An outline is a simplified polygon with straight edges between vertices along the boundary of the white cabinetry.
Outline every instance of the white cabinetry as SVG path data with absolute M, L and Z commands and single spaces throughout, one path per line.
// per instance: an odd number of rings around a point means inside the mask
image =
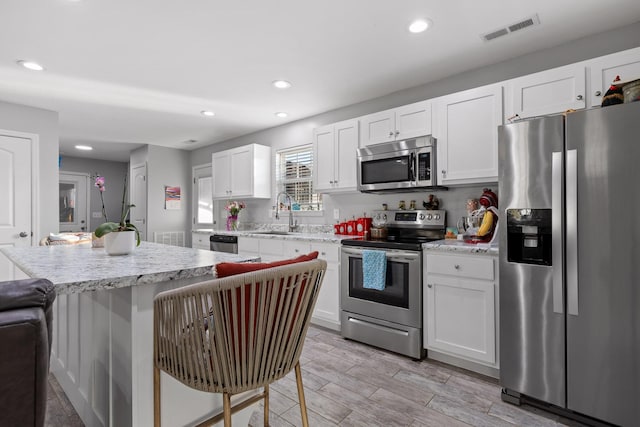
M 313 137 L 314 157 L 315 161 L 314 186 L 316 191 L 322 192 L 355 191 L 357 186 L 357 175 L 356 152 L 358 145 L 358 120 L 354 119 L 333 124 L 314 129 Z
M 210 236 L 209 234 L 197 233 L 192 233 L 192 243 L 191 247 L 194 248 L 199 249 L 210 250 L 210 242 L 209 238 Z
M 434 134 L 437 140 L 438 162 L 438 180 L 441 185 L 493 182 L 498 180 L 498 126 L 503 123 L 503 89 L 501 84 L 495 84 L 448 95 L 434 100 L 436 111 Z
M 495 257 L 473 254 L 466 255 L 425 252 L 424 311 L 424 340 L 426 348 L 449 355 L 496 368 L 498 367 L 497 346 L 498 307 L 497 303 L 498 291 Z
M 360 147 L 397 140 L 401 140 L 431 134 L 432 130 L 432 109 L 430 100 L 419 102 L 388 110 L 364 116 L 359 119 L 360 123 Z
M 556 68 L 514 79 L 507 83 L 507 98 L 506 119 L 516 116 L 521 119 L 537 116 L 558 113 L 571 109 L 584 109 L 586 105 L 586 72 L 584 63 Z
M 296 257 L 315 251 L 319 252 L 318 258 L 327 260 L 327 268 L 312 317 L 312 323 L 338 331 L 340 330 L 340 304 L 339 300 L 340 292 L 340 243 L 323 243 L 295 240 L 288 240 L 284 238 L 263 238 L 240 236 L 238 240 L 239 255 L 260 256 L 263 262 L 269 262 Z
M 249 145 L 214 153 L 212 155 L 213 199 L 245 198 L 271 198 L 271 151 L 270 147 L 256 144 Z
M 590 69 L 591 85 L 590 97 L 591 101 L 591 106 L 600 106 L 604 95 L 617 75 L 623 81 L 633 80 L 640 77 L 640 48 L 635 48 L 629 50 L 608 55 L 588 61 L 588 65 Z

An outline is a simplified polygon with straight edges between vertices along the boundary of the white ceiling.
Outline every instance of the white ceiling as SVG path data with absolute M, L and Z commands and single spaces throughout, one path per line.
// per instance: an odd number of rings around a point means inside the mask
M 115 160 L 128 160 L 128 149 L 145 144 L 192 149 L 405 89 L 589 35 L 640 21 L 640 1 L 636 0 L 448 0 L 314 0 L 248 0 L 226 1 L 204 0 L 1 0 L 0 5 L 0 100 L 58 111 L 60 115 L 60 148 L 66 155 L 83 156 L 71 147 L 80 142 L 97 148 L 87 156 Z M 538 13 L 541 24 L 486 43 L 479 36 Z M 406 28 L 413 19 L 427 17 L 433 21 L 433 27 L 423 34 L 410 34 Z M 36 60 L 47 68 L 45 72 L 31 72 L 16 65 L 17 59 Z M 287 79 L 294 87 L 279 91 L 270 85 L 275 79 Z M 213 110 L 215 118 L 202 117 L 200 110 Z M 288 119 L 274 117 L 276 111 L 288 111 Z M 187 145 L 182 142 L 193 139 L 199 142 Z

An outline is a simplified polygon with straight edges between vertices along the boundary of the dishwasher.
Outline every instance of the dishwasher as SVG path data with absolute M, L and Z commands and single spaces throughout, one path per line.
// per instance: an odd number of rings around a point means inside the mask
M 210 250 L 213 251 L 223 252 L 237 254 L 238 252 L 238 240 L 237 236 L 229 235 L 214 234 L 210 236 Z

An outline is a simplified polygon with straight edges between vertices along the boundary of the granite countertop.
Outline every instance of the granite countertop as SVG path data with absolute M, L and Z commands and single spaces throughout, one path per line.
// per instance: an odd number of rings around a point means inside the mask
M 318 242 L 331 243 L 340 243 L 344 240 L 349 239 L 359 239 L 359 236 L 347 235 L 337 235 L 330 233 L 317 233 L 295 232 L 284 234 L 268 234 L 268 230 L 246 230 L 244 231 L 216 231 L 210 234 L 213 234 L 243 236 L 247 237 L 269 239 L 289 240 L 300 241 Z
M 125 256 L 109 256 L 103 248 L 92 248 L 90 244 L 18 247 L 7 247 L 0 249 L 10 260 L 30 277 L 46 278 L 53 282 L 59 294 L 65 294 L 133 286 L 172 280 L 192 278 L 202 276 L 203 280 L 213 278 L 212 266 L 221 262 L 238 262 L 255 261 L 259 258 L 254 257 L 158 244 L 149 242 L 143 242 L 134 252 Z
M 447 252 L 472 253 L 494 255 L 498 255 L 499 249 L 497 245 L 492 245 L 485 243 L 472 244 L 461 241 L 450 239 L 446 239 L 425 243 L 422 246 L 424 250 L 433 250 Z

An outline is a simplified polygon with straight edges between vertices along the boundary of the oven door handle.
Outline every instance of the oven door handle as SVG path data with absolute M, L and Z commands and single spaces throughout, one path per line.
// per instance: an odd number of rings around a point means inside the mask
M 420 258 L 420 252 L 402 252 L 390 251 L 386 251 L 386 258 L 389 260 L 399 260 L 414 261 Z M 362 249 L 348 249 L 343 247 L 342 252 L 347 255 L 351 255 L 361 257 L 362 255 Z

